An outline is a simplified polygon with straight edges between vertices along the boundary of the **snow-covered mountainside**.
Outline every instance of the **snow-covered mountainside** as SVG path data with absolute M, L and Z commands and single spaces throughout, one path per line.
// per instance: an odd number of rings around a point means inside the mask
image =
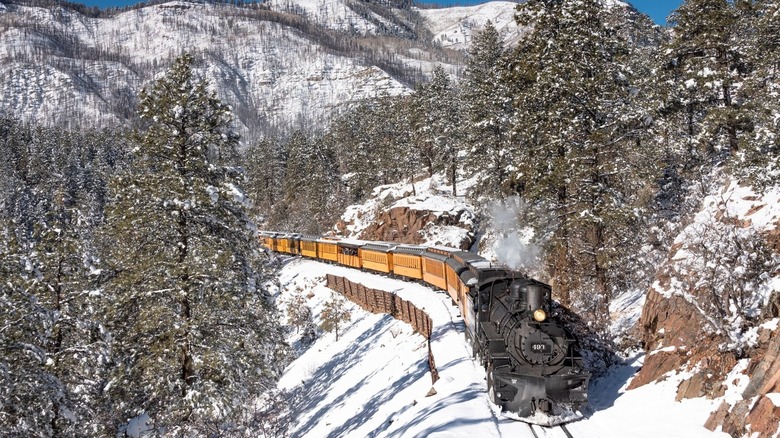
M 186 51 L 201 59 L 200 72 L 214 84 L 219 96 L 233 106 L 240 131 L 251 139 L 269 131 L 318 128 L 342 106 L 372 97 L 405 93 L 439 63 L 454 71 L 463 56 L 438 48 L 431 39 L 427 21 L 412 8 L 400 9 L 387 5 L 339 0 L 275 0 L 260 6 L 241 6 L 175 1 L 111 13 L 105 12 L 95 17 L 61 6 L 39 7 L 5 3 L 0 10 L 0 111 L 24 119 L 74 128 L 120 126 L 132 118 L 140 89 L 161 74 L 176 56 Z M 487 9 L 492 14 L 511 15 L 511 3 L 500 3 Z
M 426 18 L 435 40 L 443 46 L 458 49 L 464 49 L 469 47 L 475 32 L 484 27 L 486 21 L 491 21 L 507 45 L 515 43 L 522 35 L 522 31 L 514 21 L 514 13 L 517 2 L 496 1 L 476 6 L 420 10 L 421 14 Z
M 515 2 L 498 1 L 470 7 L 419 9 L 405 1 L 301 0 L 276 0 L 243 6 L 176 0 L 128 9 L 101 12 L 71 4 L 61 6 L 36 0 L 17 0 L 0 4 L 0 112 L 27 120 L 76 129 L 123 126 L 133 119 L 140 90 L 164 72 L 176 56 L 188 51 L 201 61 L 197 70 L 213 83 L 219 97 L 233 106 L 238 128 L 247 144 L 264 135 L 320 128 L 341 109 L 363 99 L 409 92 L 415 84 L 427 78 L 437 64 L 454 74 L 463 69 L 463 51 L 469 47 L 473 35 L 489 20 L 495 24 L 509 45 L 522 35 L 513 20 Z

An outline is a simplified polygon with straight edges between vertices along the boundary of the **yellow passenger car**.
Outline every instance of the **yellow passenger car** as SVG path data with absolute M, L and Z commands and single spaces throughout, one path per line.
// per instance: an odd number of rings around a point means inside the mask
M 275 251 L 280 252 L 289 253 L 289 242 L 285 235 L 277 234 L 274 241 L 275 245 Z
M 318 257 L 317 248 L 317 242 L 318 238 L 311 236 L 301 236 L 299 241 L 300 249 L 300 254 L 305 257 L 316 258 Z
M 393 245 L 381 243 L 368 243 L 360 247 L 360 258 L 363 268 L 369 269 L 380 272 L 387 273 L 392 272 L 393 266 L 393 254 L 389 251 L 395 246 Z
M 362 243 L 347 241 L 340 241 L 338 244 L 338 263 L 355 268 L 360 269 L 362 266 L 362 261 L 360 257 L 360 250 Z
M 276 251 L 291 254 L 293 254 L 293 242 L 292 238 L 288 235 L 279 235 L 275 238 L 276 242 Z
M 447 283 L 445 269 L 445 262 L 448 257 L 443 255 L 426 250 L 422 255 L 422 272 L 424 281 L 442 290 L 447 291 Z
M 329 261 L 339 262 L 337 240 L 329 239 L 318 239 L 317 242 L 317 250 L 318 258 Z
M 392 269 L 394 274 L 410 278 L 422 280 L 422 263 L 421 256 L 425 249 L 424 247 L 405 245 L 400 245 L 392 249 L 393 264 Z

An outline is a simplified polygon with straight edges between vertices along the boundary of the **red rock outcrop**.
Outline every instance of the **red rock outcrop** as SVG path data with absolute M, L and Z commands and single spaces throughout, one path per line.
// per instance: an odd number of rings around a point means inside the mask
M 738 359 L 731 353 L 721 354 L 716 347 L 724 340 L 705 331 L 705 325 L 699 313 L 690 302 L 679 296 L 665 297 L 652 288 L 648 293 L 640 320 L 645 348 L 649 353 L 645 360 L 642 368 L 633 379 L 628 389 L 632 389 L 662 379 L 664 375 L 671 371 L 692 368 L 701 363 L 700 371 L 681 383 L 678 389 L 677 400 L 705 396 L 712 398 L 723 395 L 725 388 L 721 383 L 723 379 L 735 365 Z
M 641 369 L 630 383 L 629 390 L 660 379 L 667 373 L 676 370 L 699 370 L 691 377 L 681 382 L 678 387 L 677 400 L 698 397 L 716 398 L 724 395 L 726 387 L 724 379 L 736 365 L 738 359 L 733 352 L 722 352 L 717 348 L 723 340 L 704 331 L 702 322 L 692 305 L 682 298 L 674 296 L 667 298 L 652 289 L 648 295 L 641 320 L 646 348 L 649 353 Z M 780 407 L 775 405 L 780 398 L 771 399 L 767 394 L 780 393 L 780 330 L 764 330 L 760 332 L 759 345 L 749 353 L 750 360 L 747 370 L 749 381 L 740 401 L 733 405 L 723 402 L 717 410 L 711 414 L 704 427 L 714 431 L 719 428 L 735 437 L 756 434 L 761 438 L 775 437 L 780 421 Z
M 742 399 L 732 406 L 724 401 L 717 410 L 711 414 L 705 425 L 709 430 L 715 430 L 719 427 L 733 436 L 756 435 L 761 438 L 774 437 L 777 432 L 780 421 L 780 407 L 775 404 L 780 400 L 780 396 L 774 400 L 767 395 L 780 392 L 780 337 L 777 331 L 762 330 L 759 347 L 753 351 L 748 369 L 750 380 L 742 395 Z
M 665 296 L 652 288 L 647 295 L 640 322 L 643 343 L 648 354 L 641 369 L 629 385 L 629 390 L 663 378 L 668 372 L 678 370 L 697 370 L 693 376 L 681 382 L 678 387 L 677 400 L 696 397 L 718 398 L 724 395 L 726 386 L 725 378 L 734 368 L 740 358 L 750 358 L 746 372 L 749 381 L 741 400 L 732 405 L 724 401 L 710 416 L 705 425 L 710 431 L 720 429 L 733 436 L 775 437 L 780 419 L 780 397 L 768 396 L 773 393 L 780 393 L 780 329 L 762 329 L 759 334 L 758 345 L 739 357 L 733 352 L 721 352 L 718 346 L 726 344 L 726 338 L 706 332 L 706 324 L 696 306 L 680 295 Z M 672 276 L 680 276 L 674 269 L 674 262 L 670 255 L 670 261 L 658 272 L 658 287 L 662 290 L 669 290 Z M 780 294 L 775 293 L 765 305 L 763 317 L 769 319 L 780 316 Z M 780 249 L 780 233 L 779 228 L 764 235 L 768 243 L 776 250 Z M 670 254 L 674 254 L 678 248 L 673 248 Z
M 395 207 L 379 214 L 373 221 L 360 235 L 359 239 L 397 242 L 411 244 L 419 244 L 423 242 L 424 238 L 421 232 L 428 224 L 461 226 L 467 228 L 460 223 L 463 210 L 455 216 L 445 213 L 439 214 L 426 210 L 419 210 L 406 207 Z M 473 242 L 470 238 L 465 237 L 459 246 L 462 250 L 470 247 Z M 346 224 L 340 223 L 336 226 L 339 231 L 346 231 Z

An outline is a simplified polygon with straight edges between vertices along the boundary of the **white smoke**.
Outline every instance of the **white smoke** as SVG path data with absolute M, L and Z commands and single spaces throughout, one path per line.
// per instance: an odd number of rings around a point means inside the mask
M 496 238 L 493 248 L 497 261 L 514 270 L 519 270 L 528 272 L 540 270 L 541 251 L 539 247 L 531 242 L 535 233 L 531 228 L 522 223 L 523 211 L 525 206 L 518 196 L 503 201 L 499 201 L 491 205 L 489 209 Z

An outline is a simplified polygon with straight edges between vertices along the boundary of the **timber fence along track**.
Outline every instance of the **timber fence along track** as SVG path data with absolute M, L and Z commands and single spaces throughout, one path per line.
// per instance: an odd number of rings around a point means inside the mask
M 327 287 L 340 293 L 364 309 L 372 313 L 379 313 L 388 314 L 411 325 L 414 331 L 426 338 L 428 349 L 428 361 L 433 383 L 437 381 L 439 377 L 431 348 L 430 341 L 432 331 L 432 321 L 429 315 L 409 302 L 390 292 L 368 288 L 361 284 L 352 282 L 343 277 L 327 274 Z

